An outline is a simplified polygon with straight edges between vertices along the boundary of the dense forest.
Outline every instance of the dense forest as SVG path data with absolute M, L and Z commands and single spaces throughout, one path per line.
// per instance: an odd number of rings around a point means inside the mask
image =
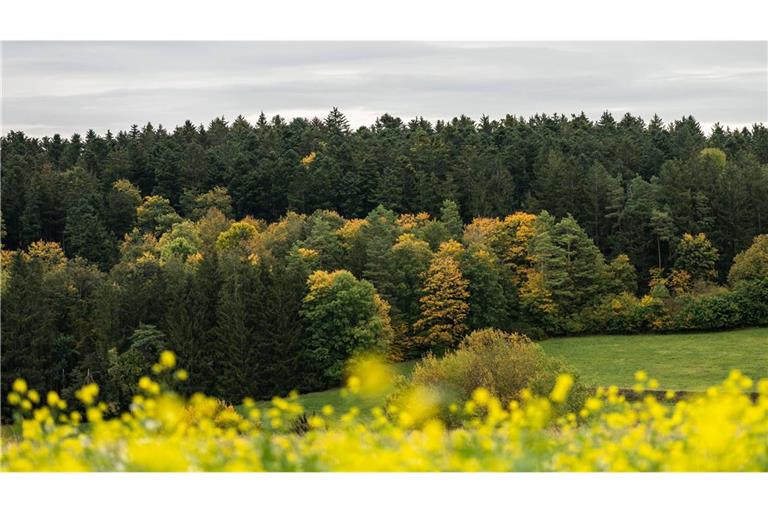
M 259 118 L 257 122 L 213 120 L 207 128 L 187 123 L 173 130 L 134 126 L 127 132 L 32 138 L 15 131 L 2 138 L 3 283 L 2 288 L 3 386 L 22 374 L 37 388 L 62 390 L 65 396 L 87 381 L 102 384 L 116 409 L 130 402 L 137 376 L 147 373 L 162 350 L 172 349 L 192 375 L 187 391 L 205 391 L 229 400 L 324 388 L 340 381 L 344 362 L 358 351 L 381 351 L 398 360 L 449 349 L 469 331 L 491 327 L 533 335 L 714 329 L 768 323 L 768 235 L 768 180 L 768 129 L 762 125 L 730 131 L 716 125 L 707 137 L 692 116 L 667 124 L 655 116 L 649 123 L 628 114 L 618 122 L 607 112 L 595 123 L 583 115 L 471 120 L 463 116 L 448 122 L 409 121 L 384 115 L 372 126 L 353 130 L 336 108 L 323 120 Z

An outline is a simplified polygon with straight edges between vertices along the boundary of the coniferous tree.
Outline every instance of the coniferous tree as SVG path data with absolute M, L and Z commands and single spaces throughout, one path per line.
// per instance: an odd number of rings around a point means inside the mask
M 71 207 L 67 212 L 66 226 L 64 233 L 64 248 L 71 256 L 81 256 L 92 262 L 99 264 L 106 269 L 113 260 L 114 250 L 113 242 L 101 218 L 87 200 L 83 199 Z
M 443 203 L 440 213 L 440 220 L 446 228 L 451 238 L 455 240 L 460 240 L 463 232 L 463 222 L 460 215 L 459 208 L 455 201 L 447 200 L 443 202 Z

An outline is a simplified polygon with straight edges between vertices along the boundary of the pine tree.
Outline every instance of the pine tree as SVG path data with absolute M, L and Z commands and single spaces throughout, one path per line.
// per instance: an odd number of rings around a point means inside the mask
M 134 225 L 136 220 L 136 210 L 142 201 L 139 189 L 126 179 L 119 179 L 113 183 L 107 195 L 106 218 L 106 224 L 108 228 L 117 238 L 121 238 L 126 233 L 130 231 Z
M 110 236 L 102 220 L 87 200 L 83 199 L 73 206 L 67 211 L 66 224 L 64 235 L 64 248 L 71 256 L 81 256 L 107 269 L 114 257 L 114 249 L 113 240 Z
M 2 309 L 2 333 L 3 353 L 0 361 L 2 365 L 2 388 L 7 391 L 15 378 L 24 378 L 34 389 L 53 389 L 57 377 L 52 370 L 55 366 L 55 347 L 57 336 L 56 315 L 60 306 L 55 302 L 55 295 L 62 290 L 52 290 L 46 282 L 44 264 L 37 258 L 29 258 L 18 251 L 11 261 L 8 269 L 3 270 L 9 274 L 3 276 Z M 4 413 L 8 412 L 5 408 L 8 401 L 3 400 Z
M 228 254 L 223 256 L 220 264 L 221 282 L 216 309 L 217 322 L 214 332 L 214 370 L 217 377 L 214 387 L 219 397 L 233 403 L 251 394 L 254 360 L 250 345 L 253 333 L 250 328 L 247 302 L 250 268 L 250 263 L 240 261 L 238 255 Z
M 440 213 L 440 220 L 447 229 L 450 236 L 455 240 L 460 240 L 463 233 L 463 222 L 460 214 L 458 205 L 455 201 L 449 200 L 445 200 L 442 205 Z
M 533 188 L 533 194 L 531 204 L 534 210 L 544 209 L 559 218 L 569 213 L 573 214 L 577 213 L 574 197 L 579 181 L 574 171 L 566 160 L 562 153 L 555 151 L 549 151 L 543 160 L 536 174 L 536 178 Z
M 398 235 L 398 228 L 395 223 L 396 214 L 380 205 L 367 215 L 365 225 L 361 227 L 361 236 L 364 240 L 366 251 L 366 262 L 363 275 L 369 281 L 378 289 L 388 280 L 388 271 L 387 260 L 389 252 Z M 390 298 L 385 296 L 386 300 Z

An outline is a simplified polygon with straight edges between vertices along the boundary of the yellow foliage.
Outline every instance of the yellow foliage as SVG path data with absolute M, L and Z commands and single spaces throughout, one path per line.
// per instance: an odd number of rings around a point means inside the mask
M 502 221 L 496 218 L 475 217 L 471 223 L 465 226 L 463 235 L 466 245 L 476 244 L 488 244 L 493 237 L 502 226 Z
M 298 254 L 303 258 L 309 259 L 313 259 L 319 257 L 319 254 L 317 250 L 309 248 L 300 247 L 296 249 L 297 254 Z
M 337 276 L 346 271 L 342 270 L 332 272 L 328 272 L 323 270 L 319 270 L 312 273 L 307 280 L 309 291 L 304 300 L 307 301 L 315 300 L 318 292 L 332 285 Z
M 458 242 L 454 240 L 448 240 L 440 244 L 438 251 L 438 256 L 450 257 L 455 258 L 461 255 L 464 251 L 464 247 Z
M 553 314 L 557 311 L 557 307 L 552 298 L 551 293 L 546 289 L 544 276 L 541 272 L 535 269 L 526 269 L 524 275 L 526 276 L 520 289 L 520 297 L 523 302 L 543 313 L 548 314 Z
M 302 158 L 300 162 L 302 165 L 307 166 L 311 165 L 316 159 L 317 155 L 316 152 L 312 151 L 307 155 Z
M 49 268 L 60 268 L 66 265 L 67 259 L 63 250 L 57 242 L 52 242 L 39 240 L 31 243 L 24 253 L 27 258 L 39 260 Z
M 396 220 L 396 225 L 403 229 L 406 232 L 410 232 L 425 225 L 430 219 L 430 215 L 424 211 L 416 214 L 405 213 L 400 215 Z
M 427 276 L 421 299 L 421 316 L 415 324 L 414 330 L 424 332 L 423 339 L 427 345 L 440 345 L 453 346 L 457 344 L 466 331 L 465 321 L 469 308 L 467 300 L 469 297 L 468 282 L 463 276 L 457 262 L 450 254 L 462 246 L 457 242 L 449 241 L 441 245 L 441 250 L 433 259 L 427 272 Z
M 532 260 L 528 253 L 528 244 L 535 234 L 535 227 L 536 215 L 519 211 L 506 217 L 503 222 L 504 230 L 510 233 L 505 252 L 504 259 L 505 263 L 508 264 L 518 277 L 518 284 L 522 281 L 525 276 L 525 270 L 531 265 Z
M 364 226 L 368 224 L 367 219 L 352 219 L 346 221 L 340 228 L 336 230 L 336 234 L 344 241 L 348 241 L 354 238 L 359 235 L 360 231 Z

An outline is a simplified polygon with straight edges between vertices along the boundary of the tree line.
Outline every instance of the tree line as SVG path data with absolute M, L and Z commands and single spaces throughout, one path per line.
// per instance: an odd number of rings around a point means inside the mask
M 196 197 L 223 186 L 233 199 L 228 213 L 239 219 L 247 215 L 273 222 L 289 211 L 308 214 L 320 209 L 334 210 L 346 218 L 362 218 L 380 204 L 397 213 L 438 213 L 444 200 L 454 200 L 464 223 L 476 217 L 502 217 L 518 211 L 547 211 L 559 219 L 570 213 L 608 257 L 626 253 L 645 279 L 651 268 L 669 266 L 675 241 L 684 233 L 706 232 L 720 253 L 716 268 L 722 280 L 735 254 L 747 247 L 755 235 L 765 232 L 768 215 L 768 129 L 761 124 L 735 131 L 715 125 L 707 137 L 691 115 L 667 124 L 655 115 L 648 123 L 629 114 L 617 121 L 607 112 L 596 122 L 584 116 L 538 115 L 525 120 L 511 115 L 497 121 L 484 117 L 477 122 L 464 116 L 432 124 L 420 118 L 409 122 L 384 114 L 371 126 L 352 130 L 343 114 L 334 108 L 324 120 L 260 118 L 253 125 L 240 116 L 230 124 L 218 117 L 205 127 L 187 122 L 171 131 L 149 124 L 116 133 L 28 138 L 21 132 L 10 132 L 1 140 L 4 246 L 16 250 L 40 239 L 59 242 L 69 256 L 80 255 L 107 269 L 117 261 L 119 244 L 130 229 L 131 200 L 112 184 L 125 179 L 137 188 L 141 197 L 162 195 L 183 218 L 196 214 Z

